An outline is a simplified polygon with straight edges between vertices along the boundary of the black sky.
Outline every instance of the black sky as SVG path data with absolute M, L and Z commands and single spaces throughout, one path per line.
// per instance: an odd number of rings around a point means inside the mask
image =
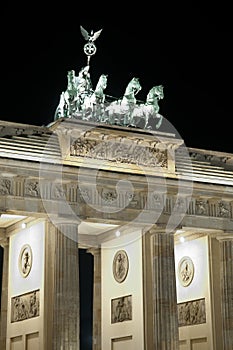
M 68 71 L 74 69 L 76 73 L 86 64 L 86 57 L 83 51 L 85 42 L 80 32 L 80 24 L 89 31 L 104 28 L 96 42 L 97 52 L 91 59 L 91 77 L 94 85 L 102 73 L 108 74 L 107 94 L 117 97 L 122 96 L 126 85 L 133 76 L 139 77 L 142 87 L 137 99 L 144 100 L 151 86 L 163 84 L 165 97 L 160 103 L 160 112 L 174 127 L 185 141 L 186 146 L 228 152 L 233 152 L 233 144 L 231 139 L 232 99 L 232 32 L 231 11 L 224 3 L 207 5 L 206 2 L 174 2 L 130 3 L 111 2 L 106 3 L 71 2 L 53 5 L 33 2 L 2 5 L 0 17 L 1 49 L 1 100 L 0 119 L 38 125 L 47 125 L 53 121 L 55 110 L 59 100 L 60 93 L 66 89 Z

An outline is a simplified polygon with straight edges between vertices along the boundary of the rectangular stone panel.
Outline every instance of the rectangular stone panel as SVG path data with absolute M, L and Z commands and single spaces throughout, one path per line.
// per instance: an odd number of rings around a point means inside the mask
M 25 320 L 31 318 L 39 316 L 40 294 L 40 290 L 36 290 L 22 295 L 16 296 L 11 299 L 11 321 L 12 323 Z
M 39 347 L 39 332 L 34 332 L 36 333 L 27 334 L 26 337 L 26 349 L 29 350 L 42 350 Z
M 199 324 L 206 323 L 206 315 L 205 298 L 201 298 L 203 299 L 194 300 L 181 303 L 177 304 L 178 310 L 178 319 L 179 327 Z
M 186 340 L 180 340 L 179 343 L 179 350 L 189 350 L 189 348 Z
M 128 296 L 124 296 L 117 298 L 111 300 L 111 321 L 112 325 L 114 323 L 122 322 L 130 320 L 132 320 L 132 295 L 126 295 Z
M 129 336 L 114 338 L 111 341 L 111 350 L 134 350 L 132 337 L 131 335 Z
M 204 338 L 200 338 L 192 339 L 190 343 L 191 345 L 191 350 L 209 350 L 208 346 L 207 339 L 205 336 Z
M 23 340 L 22 336 L 18 336 L 16 337 L 12 337 L 10 340 L 10 350 L 24 350 L 23 347 Z

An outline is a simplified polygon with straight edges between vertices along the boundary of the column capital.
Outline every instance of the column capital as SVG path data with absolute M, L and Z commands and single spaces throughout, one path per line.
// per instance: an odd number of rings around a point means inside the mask
M 7 237 L 3 237 L 5 238 L 0 238 L 0 246 L 3 248 L 7 248 L 5 247 L 9 246 L 9 238 Z
M 87 249 L 87 253 L 89 253 L 93 255 L 93 256 L 100 255 L 101 251 L 101 248 L 92 247 Z
M 216 239 L 219 241 L 233 241 L 233 232 L 223 232 L 222 234 L 216 235 Z
M 74 241 L 78 242 L 78 229 L 79 223 L 75 223 L 70 221 L 62 221 L 56 224 L 56 226 L 57 230 L 61 233 L 68 238 L 73 240 Z
M 159 225 L 156 224 L 151 227 L 145 228 L 144 227 L 143 233 L 149 233 L 151 236 L 155 234 L 164 234 L 173 236 L 176 232 L 176 229 L 172 230 L 173 231 L 168 231 L 166 225 Z

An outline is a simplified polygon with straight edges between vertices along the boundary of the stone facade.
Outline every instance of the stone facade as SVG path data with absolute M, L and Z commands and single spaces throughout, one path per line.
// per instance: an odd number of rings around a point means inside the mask
M 113 126 L 103 126 L 83 121 L 76 121 L 61 118 L 47 127 L 37 127 L 12 123 L 1 123 L 0 154 L 1 171 L 0 176 L 0 243 L 4 250 L 1 317 L 1 348 L 11 349 L 14 345 L 21 349 L 60 349 L 79 349 L 79 304 L 78 247 L 83 247 L 94 255 L 93 302 L 93 350 L 118 349 L 118 343 L 128 349 L 137 348 L 133 326 L 136 321 L 142 333 L 144 349 L 191 349 L 199 344 L 204 349 L 231 349 L 233 344 L 230 297 L 231 289 L 230 277 L 232 273 L 231 264 L 226 264 L 231 258 L 231 244 L 233 209 L 233 155 L 223 153 L 186 148 L 182 139 L 174 134 Z M 9 262 L 12 258 L 8 248 L 21 230 L 22 220 L 32 227 L 38 220 L 44 222 L 44 258 L 41 264 L 43 297 L 41 307 L 43 312 L 32 320 L 34 329 L 30 336 L 22 332 L 20 321 L 15 329 L 9 320 L 10 310 L 10 297 L 15 287 L 9 284 L 7 272 Z M 124 243 L 129 252 L 129 271 L 126 280 L 119 284 L 109 277 L 109 286 L 102 283 L 105 266 L 101 263 L 109 256 L 103 246 L 112 242 L 111 250 L 114 254 L 117 234 L 129 237 L 135 231 L 140 232 L 140 248 L 142 256 L 142 273 L 139 277 L 142 288 L 141 295 L 136 289 L 129 290 L 127 279 L 135 272 L 131 262 L 134 258 L 130 249 L 131 242 Z M 200 277 L 197 263 L 194 258 L 194 276 L 190 285 L 184 286 L 178 285 L 174 247 L 179 245 L 181 236 L 188 242 L 190 249 L 198 242 L 205 242 L 208 286 L 199 296 L 194 287 Z M 107 288 L 113 288 L 111 300 L 117 300 L 123 295 L 131 295 L 133 318 L 111 324 L 111 315 L 106 320 L 102 296 Z M 178 305 L 188 304 L 191 311 L 199 303 L 195 300 L 204 300 L 206 322 L 191 323 L 190 319 L 179 318 Z M 143 320 L 135 321 L 134 312 L 135 299 L 140 297 L 143 305 Z M 28 285 L 28 294 L 32 292 L 30 274 L 23 279 Z M 213 319 L 218 309 L 222 313 L 218 323 Z M 104 326 L 108 332 L 109 342 L 102 338 Z M 123 323 L 128 333 L 123 334 L 120 328 Z M 185 327 L 192 327 L 190 333 L 185 332 Z M 219 326 L 222 330 L 219 338 L 217 334 Z M 121 294 L 113 295 L 121 290 Z

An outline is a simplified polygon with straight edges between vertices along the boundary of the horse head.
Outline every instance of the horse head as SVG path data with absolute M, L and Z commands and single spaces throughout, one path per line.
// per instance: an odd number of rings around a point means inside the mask
M 147 105 L 158 105 L 158 100 L 163 99 L 164 97 L 163 86 L 161 85 L 157 86 L 152 87 L 147 95 L 146 102 Z
M 135 96 L 141 89 L 142 88 L 140 82 L 139 83 L 139 78 L 133 77 L 135 78 L 132 78 L 128 85 L 128 88 L 131 88 L 134 93 Z
M 141 86 L 139 80 L 140 79 L 133 77 L 131 80 L 128 84 L 125 90 L 125 92 L 122 101 L 123 104 L 128 104 L 133 105 L 131 104 L 136 104 L 136 100 L 135 95 L 141 90 Z
M 157 96 L 158 99 L 163 99 L 164 97 L 163 86 L 161 85 L 157 85 L 159 86 L 155 86 L 152 88 L 153 90 L 154 95 Z
M 107 85 L 107 81 L 108 75 L 104 74 L 101 74 L 101 75 L 96 86 L 96 90 L 95 88 L 96 92 L 98 90 L 102 90 L 106 89 Z

